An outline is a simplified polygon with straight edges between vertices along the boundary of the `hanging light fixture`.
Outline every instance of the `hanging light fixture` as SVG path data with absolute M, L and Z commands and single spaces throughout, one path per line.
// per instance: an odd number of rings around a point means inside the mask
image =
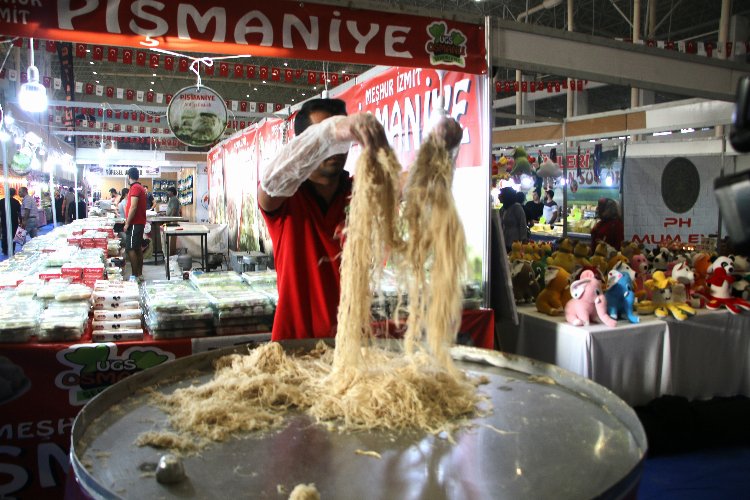
M 48 105 L 48 100 L 45 87 L 39 83 L 39 73 L 37 68 L 34 64 L 34 60 L 33 37 L 30 41 L 30 64 L 27 70 L 27 82 L 21 85 L 19 96 L 19 104 L 24 111 L 33 112 L 41 112 L 47 109 Z

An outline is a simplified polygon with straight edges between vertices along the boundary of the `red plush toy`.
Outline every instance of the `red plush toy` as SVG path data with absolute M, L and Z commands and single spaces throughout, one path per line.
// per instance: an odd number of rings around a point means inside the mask
M 733 314 L 738 314 L 745 310 L 750 310 L 750 303 L 740 298 L 732 297 L 732 285 L 735 279 L 730 275 L 733 270 L 731 260 L 721 257 L 711 265 L 713 269 L 706 282 L 710 291 L 707 296 L 708 301 L 706 305 L 706 309 L 715 310 L 725 307 Z M 725 259 L 729 261 L 728 265 L 724 265 L 721 259 Z

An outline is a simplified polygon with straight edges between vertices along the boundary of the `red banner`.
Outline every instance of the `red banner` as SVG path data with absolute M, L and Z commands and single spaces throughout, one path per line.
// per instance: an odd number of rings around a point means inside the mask
M 440 79 L 437 71 L 430 69 L 397 68 L 390 68 L 377 76 L 354 86 L 335 96 L 346 101 L 348 112 L 368 111 L 373 113 L 384 126 L 389 141 L 404 166 L 410 165 L 421 143 L 422 131 L 431 113 L 433 105 L 439 94 Z M 457 120 L 464 129 L 464 135 L 456 162 L 456 167 L 482 166 L 482 139 L 480 123 L 483 109 L 481 88 L 484 78 L 474 75 L 456 72 L 445 72 L 442 79 L 442 88 L 447 114 Z
M 44 2 L 29 2 L 24 7 L 26 15 L 3 24 L 3 33 L 8 36 L 103 44 L 124 47 L 157 47 L 173 51 L 228 54 L 251 54 L 255 56 L 349 62 L 371 65 L 429 67 L 478 73 L 486 73 L 484 28 L 479 25 L 406 14 L 363 10 L 282 0 L 262 6 L 227 0 L 215 0 L 208 5 L 198 0 L 159 3 L 159 9 L 136 0 L 71 2 L 63 0 Z M 208 28 L 202 31 L 198 28 L 206 19 Z

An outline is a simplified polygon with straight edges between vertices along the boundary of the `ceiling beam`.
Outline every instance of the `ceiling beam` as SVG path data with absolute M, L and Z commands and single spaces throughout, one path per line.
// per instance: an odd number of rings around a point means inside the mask
M 694 55 L 575 33 L 493 19 L 491 52 L 493 65 L 529 71 L 548 73 L 574 78 L 701 98 L 734 101 L 737 85 L 741 77 L 747 74 L 747 65 L 739 63 Z

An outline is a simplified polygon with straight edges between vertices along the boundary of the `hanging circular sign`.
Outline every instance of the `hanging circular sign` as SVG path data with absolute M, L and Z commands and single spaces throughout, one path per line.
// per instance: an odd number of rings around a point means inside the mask
M 167 112 L 168 125 L 177 139 L 190 146 L 201 147 L 214 144 L 223 134 L 227 126 L 228 112 L 224 99 L 213 89 L 203 86 L 191 86 L 182 89 L 173 96 L 169 104 Z
M 32 161 L 34 153 L 27 147 L 23 147 L 14 154 L 10 164 L 10 169 L 16 176 L 26 176 L 32 169 Z

